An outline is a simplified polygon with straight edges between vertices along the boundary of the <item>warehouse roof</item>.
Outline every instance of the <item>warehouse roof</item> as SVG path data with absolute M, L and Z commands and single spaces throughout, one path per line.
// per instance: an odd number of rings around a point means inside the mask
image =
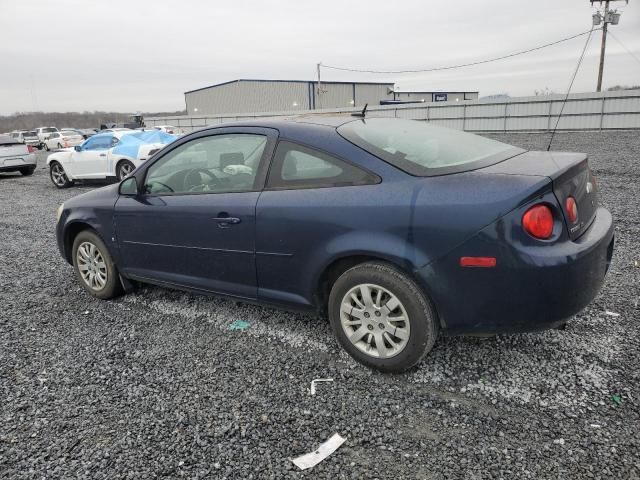
M 417 94 L 434 93 L 479 93 L 479 91 L 463 90 L 435 90 L 425 91 L 405 90 L 397 90 L 393 93 L 403 94 L 402 93 L 413 93 Z
M 307 80 L 267 79 L 237 79 L 220 83 L 184 92 L 186 94 L 234 83 L 239 82 L 272 82 L 277 83 L 281 82 L 294 83 L 317 83 L 317 80 Z M 353 84 L 376 85 L 394 86 L 394 82 L 374 82 L 352 81 L 321 81 L 322 84 Z

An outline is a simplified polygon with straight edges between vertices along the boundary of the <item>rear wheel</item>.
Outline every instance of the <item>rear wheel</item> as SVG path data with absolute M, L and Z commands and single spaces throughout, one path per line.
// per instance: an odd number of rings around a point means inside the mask
M 69 180 L 62 166 L 57 162 L 52 162 L 50 166 L 50 177 L 52 181 L 57 188 L 67 188 L 74 184 Z
M 117 167 L 116 176 L 118 181 L 122 180 L 132 172 L 136 168 L 131 161 L 123 160 L 118 163 Z
M 74 240 L 72 254 L 74 268 L 82 286 L 92 295 L 101 299 L 110 299 L 122 293 L 122 286 L 120 282 L 118 273 L 107 248 L 98 235 L 91 231 L 86 230 L 79 233 Z
M 48 151 L 50 151 L 50 148 L 49 148 L 47 143 L 44 143 L 43 145 L 45 150 Z
M 356 360 L 370 367 L 387 372 L 400 372 L 417 364 L 434 345 L 438 332 L 438 321 L 434 310 L 421 288 L 408 276 L 393 266 L 384 263 L 372 262 L 358 265 L 350 269 L 340 276 L 331 289 L 329 300 L 329 317 L 334 333 L 342 347 Z

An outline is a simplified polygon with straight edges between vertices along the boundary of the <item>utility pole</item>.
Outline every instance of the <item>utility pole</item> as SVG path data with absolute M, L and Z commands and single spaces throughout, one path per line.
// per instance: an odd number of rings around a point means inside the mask
M 593 14 L 593 25 L 596 26 L 603 22 L 600 57 L 597 84 L 597 92 L 601 92 L 604 66 L 607 32 L 609 23 L 617 25 L 619 21 L 620 15 L 616 10 L 609 10 L 610 1 L 619 1 L 617 0 L 605 0 L 604 15 L 599 12 Z M 602 0 L 590 0 L 592 5 L 597 1 L 602 5 Z M 628 0 L 624 1 L 628 4 Z
M 600 56 L 598 76 L 597 85 L 597 92 L 601 92 L 604 63 L 606 43 L 606 40 L 608 23 L 606 19 L 609 11 L 609 0 L 607 0 L 605 4 L 604 17 L 605 19 L 602 31 L 601 47 Z
M 322 92 L 321 83 L 321 68 L 322 62 L 321 62 L 317 64 L 317 96 L 316 94 L 317 103 L 316 108 L 319 109 L 321 108 L 321 96 Z

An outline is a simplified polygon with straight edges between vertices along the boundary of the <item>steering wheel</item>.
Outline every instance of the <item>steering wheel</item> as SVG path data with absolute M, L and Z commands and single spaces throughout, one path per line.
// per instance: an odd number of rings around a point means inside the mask
M 220 180 L 217 176 L 210 171 L 206 169 L 202 168 L 197 168 L 188 171 L 185 175 L 183 180 L 184 184 L 184 189 L 190 191 L 203 191 L 211 185 L 215 186 L 215 185 L 219 184 Z M 213 181 L 205 183 L 202 183 L 202 178 L 200 174 L 204 174 L 209 177 Z

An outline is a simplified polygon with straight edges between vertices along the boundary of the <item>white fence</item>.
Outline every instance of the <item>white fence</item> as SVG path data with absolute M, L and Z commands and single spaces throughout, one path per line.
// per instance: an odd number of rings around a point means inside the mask
M 499 101 L 483 100 L 472 101 L 394 105 L 369 105 L 367 117 L 394 117 L 427 121 L 453 128 L 479 132 L 522 131 L 548 131 L 553 129 L 557 121 L 565 96 L 560 94 L 549 96 L 522 97 Z M 558 126 L 558 130 L 580 130 L 629 129 L 640 128 L 640 90 L 627 91 L 571 94 L 565 105 Z M 249 114 L 230 114 L 210 116 L 181 116 L 145 118 L 146 126 L 171 125 L 188 132 L 210 125 L 263 118 L 271 118 L 321 114 L 342 114 L 361 110 L 352 108 L 286 112 L 272 112 Z

